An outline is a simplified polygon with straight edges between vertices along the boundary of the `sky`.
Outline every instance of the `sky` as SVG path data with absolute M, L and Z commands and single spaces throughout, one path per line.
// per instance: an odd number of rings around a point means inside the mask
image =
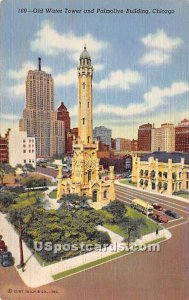
M 95 0 L 52 0 L 0 0 L 0 36 L 1 40 L 0 49 L 1 54 L 0 63 L 0 121 L 0 133 L 4 134 L 8 127 L 18 129 L 18 123 L 25 105 L 25 80 L 28 70 L 37 69 L 37 58 L 42 57 L 42 70 L 53 75 L 55 92 L 54 99 L 55 108 L 57 108 L 62 100 L 70 112 L 72 128 L 77 126 L 77 69 L 79 58 L 85 43 L 94 67 L 93 86 L 93 126 L 103 125 L 112 129 L 112 137 L 137 138 L 138 126 L 149 122 L 158 127 L 163 123 L 168 122 L 176 124 L 185 118 L 189 118 L 189 80 L 188 76 L 189 56 L 189 0 L 183 0 L 123 0 L 107 0 L 103 1 Z M 147 13 L 126 13 L 127 9 L 145 10 Z M 46 13 L 46 8 L 59 9 L 63 13 Z M 66 8 L 70 10 L 81 10 L 81 13 L 65 13 Z M 105 13 L 104 9 L 109 10 L 117 9 L 118 13 Z M 43 9 L 43 13 L 28 12 L 36 9 Z M 27 9 L 26 13 L 21 13 L 19 9 Z M 159 13 L 166 9 L 168 13 Z M 90 13 L 83 12 L 89 9 Z

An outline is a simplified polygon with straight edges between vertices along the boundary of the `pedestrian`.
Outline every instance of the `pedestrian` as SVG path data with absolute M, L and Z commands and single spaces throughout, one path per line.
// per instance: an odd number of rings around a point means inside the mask
M 160 234 L 159 233 L 159 229 L 157 227 L 156 231 L 156 235 Z

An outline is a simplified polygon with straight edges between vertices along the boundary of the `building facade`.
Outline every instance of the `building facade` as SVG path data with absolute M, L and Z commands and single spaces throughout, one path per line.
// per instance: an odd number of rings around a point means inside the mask
M 164 151 L 171 152 L 175 151 L 175 129 L 174 125 L 169 123 L 164 123 L 166 124 L 162 124 L 160 128 L 152 128 L 151 135 L 151 150 L 152 152 L 157 151 Z
M 0 163 L 9 163 L 9 135 L 10 129 L 8 129 L 4 137 L 3 138 L 0 134 Z
M 64 121 L 58 120 L 57 116 L 57 112 L 52 112 L 51 115 L 51 131 L 50 138 L 51 136 L 50 151 L 50 155 L 51 157 L 56 156 L 58 157 L 63 155 L 65 152 L 65 125 Z
M 175 150 L 178 151 L 189 152 L 189 120 L 185 119 L 184 118 L 175 128 Z
M 138 157 L 134 156 L 132 164 L 132 181 L 137 184 L 137 188 L 145 190 L 155 191 L 164 194 L 170 194 L 183 190 L 189 191 L 189 154 L 185 153 L 177 153 L 175 152 L 171 154 L 164 152 L 155 152 L 155 153 L 147 155 L 143 157 Z
M 36 150 L 35 137 L 33 136 L 29 136 L 26 131 L 21 131 L 15 132 L 11 130 L 9 133 L 9 163 L 12 167 L 16 167 L 17 164 L 25 165 L 26 164 L 31 164 L 35 169 L 36 165 Z
M 116 151 L 131 151 L 131 140 L 123 138 L 116 138 Z
M 63 178 L 61 165 L 59 168 L 58 183 L 58 190 L 57 194 L 59 198 L 69 193 L 75 193 L 81 196 L 84 196 L 92 198 L 93 202 L 97 202 L 97 205 L 104 205 L 115 199 L 114 180 L 114 172 L 113 167 L 110 167 L 109 181 L 103 181 L 100 177 L 99 168 L 100 170 L 99 160 L 97 157 L 98 143 L 93 142 L 93 132 L 92 103 L 92 88 L 93 68 L 91 64 L 91 59 L 85 47 L 80 56 L 80 63 L 77 69 L 78 73 L 78 137 L 77 141 L 74 141 L 73 146 L 74 153 L 72 161 L 72 174 L 71 178 Z
M 66 153 L 70 154 L 73 153 L 73 141 L 78 139 L 78 128 L 76 127 L 69 130 L 71 131 L 67 133 L 66 142 Z
M 149 124 L 144 124 L 140 126 L 139 125 L 138 134 L 138 151 L 151 151 L 151 138 L 152 124 L 148 123 Z
M 110 148 L 111 146 L 112 130 L 107 128 L 103 126 L 98 126 L 100 127 L 95 127 L 93 131 L 94 140 L 99 140 L 103 143 L 109 146 Z
M 54 109 L 54 84 L 52 76 L 41 70 L 41 58 L 38 58 L 38 70 L 29 70 L 26 80 L 26 107 L 23 112 L 23 116 L 20 122 L 20 131 L 27 131 L 28 135 L 33 135 L 36 139 L 36 152 L 38 157 L 49 157 L 50 155 L 51 148 L 50 144 L 51 140 L 51 119 L 52 113 Z
M 60 121 L 64 122 L 65 132 L 65 153 L 69 152 L 68 139 L 68 133 L 70 133 L 70 119 L 69 112 L 66 107 L 64 103 L 62 101 L 61 104 L 58 108 L 57 111 L 57 120 Z

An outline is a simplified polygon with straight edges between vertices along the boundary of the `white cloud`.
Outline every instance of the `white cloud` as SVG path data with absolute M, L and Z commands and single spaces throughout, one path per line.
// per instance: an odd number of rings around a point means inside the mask
M 177 37 L 173 38 L 174 37 L 169 37 L 162 29 L 158 29 L 156 33 L 153 34 L 151 33 L 141 39 L 141 42 L 146 46 L 147 50 L 140 60 L 140 64 L 145 64 L 153 66 L 153 65 L 156 66 L 169 63 L 171 62 L 172 54 L 183 42 L 182 39 Z
M 141 65 L 142 64 L 155 65 L 159 65 L 169 63 L 171 59 L 171 55 L 167 53 L 163 52 L 159 50 L 154 50 L 150 52 L 145 54 L 144 55 L 140 60 Z
M 77 72 L 76 68 L 73 68 L 62 74 L 59 74 L 55 76 L 54 77 L 55 86 L 64 86 L 73 85 L 77 85 Z
M 2 120 L 11 121 L 19 120 L 20 117 L 14 114 L 11 114 L 1 113 L 0 116 Z
M 178 37 L 174 38 L 168 36 L 162 29 L 158 29 L 156 33 L 153 34 L 151 33 L 141 39 L 142 43 L 147 47 L 159 49 L 164 50 L 168 52 L 172 52 L 174 50 L 179 46 L 182 44 L 182 40 L 179 38 Z
M 25 84 L 23 83 L 19 84 L 16 84 L 10 87 L 7 87 L 9 95 L 13 97 L 19 98 L 17 97 L 23 97 L 25 94 Z
M 94 87 L 102 89 L 106 89 L 108 87 L 117 87 L 126 90 L 130 89 L 131 85 L 136 84 L 141 82 L 143 78 L 142 77 L 137 71 L 133 71 L 129 69 L 124 69 L 126 70 L 121 70 L 113 71 L 110 73 L 108 77 L 102 80 L 98 83 L 94 83 Z
M 60 33 L 54 28 L 52 23 L 46 21 L 41 24 L 39 31 L 35 34 L 35 38 L 30 44 L 32 51 L 36 51 L 46 55 L 55 56 L 62 53 L 67 53 L 70 58 L 78 61 L 81 50 L 86 42 L 88 48 L 91 55 L 97 56 L 100 52 L 108 47 L 108 43 L 104 41 L 97 39 L 88 33 L 83 36 L 76 36 L 72 30 L 67 33 Z
M 94 71 L 100 71 L 104 69 L 105 68 L 103 64 L 98 63 L 94 65 Z
M 25 80 L 27 74 L 29 70 L 36 70 L 38 68 L 37 61 L 35 66 L 33 62 L 28 62 L 30 61 L 23 63 L 20 69 L 16 70 L 9 70 L 7 73 L 8 77 L 12 79 L 21 80 Z M 48 66 L 42 65 L 42 70 L 46 71 L 47 73 L 51 73 L 52 69 Z
M 78 82 L 77 73 L 77 69 L 75 68 L 73 68 L 63 73 L 58 74 L 55 76 L 54 77 L 55 86 L 66 86 L 73 85 L 77 86 Z M 98 72 L 99 71 L 103 69 L 104 69 L 104 65 L 99 63 L 94 66 L 94 70 Z
M 185 82 L 174 82 L 170 87 L 162 88 L 162 89 L 158 87 L 154 87 L 148 92 L 144 94 L 144 101 L 140 103 L 132 103 L 130 104 L 126 107 L 116 105 L 106 104 L 108 105 L 103 104 L 99 104 L 93 109 L 94 115 L 105 115 L 103 114 L 121 117 L 126 117 L 130 116 L 132 117 L 139 116 L 143 114 L 147 114 L 157 110 L 160 106 L 165 105 L 166 105 L 168 100 L 175 97 L 183 94 L 188 92 L 189 90 L 189 83 Z M 77 113 L 77 106 L 76 106 L 71 109 L 71 115 L 76 117 Z

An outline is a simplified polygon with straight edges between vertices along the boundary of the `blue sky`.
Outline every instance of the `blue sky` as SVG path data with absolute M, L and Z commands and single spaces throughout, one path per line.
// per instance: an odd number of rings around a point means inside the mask
M 55 108 L 63 101 L 68 108 L 72 118 L 72 127 L 77 126 L 77 68 L 79 56 L 85 42 L 90 54 L 94 68 L 93 93 L 94 126 L 104 125 L 112 129 L 113 137 L 137 138 L 137 126 L 147 122 L 155 123 L 157 127 L 162 123 L 167 122 L 178 123 L 184 118 L 189 118 L 189 81 L 188 77 L 189 39 L 188 31 L 189 25 L 189 0 L 158 1 L 154 0 L 130 1 L 125 0 L 91 1 L 84 0 L 80 1 L 32 0 L 0 0 L 1 10 L 1 51 L 2 55 L 1 64 L 1 85 L 0 132 L 4 133 L 8 127 L 18 128 L 18 121 L 25 106 L 25 80 L 28 69 L 37 69 L 37 57 L 42 57 L 42 69 L 52 74 L 55 86 Z M 149 10 L 150 14 L 114 14 L 96 13 L 97 8 L 104 9 L 140 9 Z M 43 8 L 44 13 L 33 14 L 35 13 L 18 14 L 18 8 L 26 8 L 30 11 L 34 8 Z M 62 14 L 45 14 L 45 8 L 64 9 Z M 78 14 L 64 14 L 65 8 L 74 9 L 82 9 L 82 13 Z M 170 14 L 152 13 L 152 9 L 175 10 Z M 84 14 L 83 10 L 95 8 L 95 13 Z

